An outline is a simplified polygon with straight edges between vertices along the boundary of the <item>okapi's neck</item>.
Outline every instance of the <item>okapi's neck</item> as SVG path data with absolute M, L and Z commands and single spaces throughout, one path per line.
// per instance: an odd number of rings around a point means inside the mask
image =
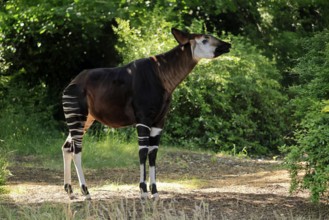
M 178 46 L 167 52 L 156 56 L 152 57 L 156 64 L 156 69 L 159 75 L 160 80 L 161 80 L 166 91 L 171 94 L 174 90 L 185 78 L 192 70 L 198 62 L 197 60 L 193 59 L 191 49 L 191 44 L 187 44 L 183 46 Z

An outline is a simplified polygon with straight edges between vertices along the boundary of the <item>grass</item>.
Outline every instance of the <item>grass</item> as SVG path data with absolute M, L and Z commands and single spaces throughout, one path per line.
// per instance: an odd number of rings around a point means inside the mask
M 78 219 L 230 219 L 230 211 L 227 211 L 227 206 L 233 210 L 249 209 L 249 204 L 236 204 L 219 205 L 210 199 L 205 202 L 195 199 L 182 196 L 175 199 L 161 199 L 157 204 L 150 201 L 142 203 L 137 199 L 129 199 L 83 202 L 63 203 L 21 204 L 14 203 L 0 204 L 0 219 L 65 219 L 73 220 Z M 104 167 L 109 168 L 114 167 L 129 168 L 138 166 L 138 147 L 137 140 L 129 141 L 116 133 L 109 133 L 111 134 L 98 138 L 92 134 L 87 134 L 84 139 L 83 162 L 85 168 L 96 169 Z M 62 160 L 61 147 L 65 139 L 65 134 L 55 133 L 49 139 L 49 135 L 40 136 L 35 143 L 28 141 L 24 144 L 18 144 L 15 153 L 21 155 L 33 155 L 37 160 L 27 160 L 21 165 L 25 166 L 49 168 L 62 170 Z M 194 153 L 208 155 L 212 163 L 216 163 L 217 159 L 216 154 L 210 152 L 200 151 L 194 151 L 173 147 L 161 146 L 159 153 L 159 160 L 163 161 L 177 153 L 181 156 L 175 158 L 174 165 L 180 167 L 185 167 L 190 166 L 186 158 L 181 158 L 186 154 L 193 155 Z M 159 187 L 165 189 L 167 184 L 174 187 L 178 191 L 182 184 L 185 190 L 192 190 L 204 186 L 203 180 L 183 177 L 173 180 L 171 185 L 171 179 L 165 179 L 165 182 L 159 182 Z M 273 219 L 314 219 L 307 216 L 301 216 L 291 213 L 290 216 L 283 216 L 280 211 L 272 212 Z M 259 213 L 249 212 L 245 219 L 263 219 L 258 216 Z M 29 153 L 19 148 L 24 146 L 32 148 Z M 32 138 L 36 140 L 37 134 L 31 134 Z M 23 135 L 21 143 L 28 135 Z M 116 187 L 110 185 L 111 189 Z M 117 184 L 121 184 L 119 180 Z M 224 196 L 221 200 L 225 200 Z
M 100 220 L 111 219 L 124 220 L 129 219 L 133 220 L 138 219 L 151 220 L 155 219 L 172 220 L 184 220 L 188 219 L 203 220 L 212 220 L 218 219 L 227 220 L 232 219 L 229 211 L 220 211 L 221 207 L 216 208 L 212 205 L 203 201 L 193 202 L 181 204 L 182 200 L 169 199 L 161 200 L 156 202 L 149 200 L 143 202 L 135 199 L 122 199 L 114 201 L 93 201 L 69 203 L 50 203 L 22 205 L 0 205 L 0 219 L 9 220 L 28 220 L 32 219 L 37 220 L 60 220 L 64 219 L 69 220 Z M 296 220 L 323 219 L 321 215 L 314 215 L 313 211 L 309 210 L 309 213 L 302 215 L 294 213 L 293 210 L 281 212 L 277 210 L 273 210 L 267 213 L 247 212 L 242 219 L 249 219 L 258 220 L 263 219 L 286 220 Z M 236 203 L 234 207 L 230 205 L 232 209 L 239 210 L 246 210 L 250 208 L 249 205 Z
M 178 203 L 174 200 L 165 200 L 157 202 L 150 201 L 142 202 L 139 200 L 135 200 L 121 199 L 123 200 L 113 202 L 103 201 L 95 201 L 80 203 L 56 204 L 46 203 L 38 206 L 36 205 L 29 206 L 25 205 L 19 206 L 6 206 L 0 205 L 0 219 L 12 220 L 17 219 L 28 220 L 32 219 L 39 220 L 47 219 L 51 220 L 64 219 L 70 220 L 81 219 L 116 219 L 120 220 L 133 219 L 207 219 L 217 219 L 211 212 L 207 203 L 202 202 L 192 205 L 190 210 L 185 210 L 180 208 Z
M 82 154 L 84 168 L 97 169 L 105 167 L 110 168 L 122 168 L 135 167 L 139 165 L 137 135 L 136 134 L 130 135 L 134 137 L 128 139 L 124 136 L 124 132 L 116 130 L 108 133 L 107 135 L 94 135 L 87 132 L 83 140 L 83 149 Z M 45 132 L 38 129 L 30 129 L 31 132 L 26 133 L 22 132 L 17 136 L 14 132 L 6 138 L 5 143 L 6 147 L 12 151 L 14 155 L 26 157 L 36 157 L 37 159 L 23 161 L 25 166 L 49 168 L 61 170 L 63 161 L 61 148 L 66 138 L 67 134 L 56 131 L 52 132 Z M 161 145 L 158 155 L 158 160 L 168 153 L 183 152 L 190 152 L 192 151 L 185 148 L 169 147 Z M 214 153 L 197 150 L 193 150 L 197 153 L 214 154 Z M 38 136 L 38 132 L 42 133 Z
M 3 186 L 6 182 L 7 178 L 9 174 L 9 172 L 7 168 L 8 164 L 8 159 L 7 159 L 9 154 L 8 153 L 6 149 L 5 149 L 3 145 L 3 141 L 1 139 L 0 141 L 0 195 L 6 193 L 7 191 Z
M 14 160 L 16 156 L 22 157 L 38 157 L 37 164 L 33 163 L 29 164 L 29 161 L 24 161 L 26 166 L 41 166 L 47 168 L 58 169 L 62 169 L 62 152 L 61 148 L 68 134 L 55 129 L 51 129 L 46 127 L 43 129 L 41 125 L 37 123 L 34 123 L 28 119 L 24 122 L 23 117 L 19 114 L 10 118 L 0 117 L 0 148 L 12 153 Z M 98 135 L 94 136 L 87 133 L 84 138 L 83 143 L 83 162 L 85 167 L 90 168 L 111 167 L 128 167 L 138 163 L 138 150 L 137 143 L 127 141 L 120 132 L 112 132 L 108 135 Z M 0 163 L 2 158 L 0 157 Z
M 86 135 L 84 139 L 83 156 L 83 162 L 85 167 L 95 169 L 105 167 L 113 167 L 119 168 L 137 166 L 138 164 L 138 144 L 133 142 L 129 142 L 120 139 L 120 137 L 112 135 L 108 135 L 101 139 L 100 140 L 90 135 Z

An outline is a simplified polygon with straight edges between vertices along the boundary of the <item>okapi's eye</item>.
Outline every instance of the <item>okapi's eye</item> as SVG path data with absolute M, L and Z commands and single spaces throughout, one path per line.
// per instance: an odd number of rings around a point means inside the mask
M 205 44 L 209 41 L 207 40 L 203 40 L 202 43 Z

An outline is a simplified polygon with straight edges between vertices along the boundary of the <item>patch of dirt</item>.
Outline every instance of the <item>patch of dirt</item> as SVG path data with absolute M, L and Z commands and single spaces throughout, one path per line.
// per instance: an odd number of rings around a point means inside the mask
M 203 202 L 207 204 L 211 213 L 219 219 L 292 219 L 296 218 L 309 219 L 329 219 L 329 206 L 323 203 L 316 205 L 309 203 L 307 192 L 300 192 L 293 195 L 289 195 L 289 173 L 283 169 L 280 162 L 275 161 L 240 159 L 193 153 L 175 153 L 167 154 L 158 159 L 157 174 L 160 201 L 168 204 L 174 201 L 176 208 L 188 212 L 194 209 L 195 205 Z M 62 188 L 63 176 L 62 171 L 24 165 L 25 160 L 32 161 L 36 158 L 18 158 L 16 164 L 10 167 L 12 175 L 9 179 L 8 184 L 10 191 L 8 195 L 0 197 L 0 204 L 38 204 L 46 202 L 63 203 L 82 202 L 84 198 L 80 195 L 77 178 L 73 169 L 72 178 L 75 184 L 73 185 L 77 199 L 70 201 Z M 139 167 L 125 169 L 100 169 L 96 170 L 86 169 L 85 174 L 93 202 L 104 202 L 119 201 L 123 199 L 138 200 L 139 196 L 138 182 L 139 178 Z

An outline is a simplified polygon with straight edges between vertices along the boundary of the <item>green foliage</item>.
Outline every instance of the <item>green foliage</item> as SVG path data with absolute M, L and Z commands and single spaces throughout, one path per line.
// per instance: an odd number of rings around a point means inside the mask
M 287 149 L 289 153 L 286 158 L 287 163 L 290 170 L 291 178 L 291 192 L 295 191 L 301 188 L 304 189 L 309 189 L 311 192 L 311 197 L 312 201 L 317 202 L 319 201 L 321 197 L 328 197 L 329 169 L 329 152 L 328 148 L 329 144 L 329 130 L 328 126 L 329 120 L 329 115 L 320 111 L 320 110 L 323 105 L 312 103 L 314 109 L 308 112 L 308 113 L 303 120 L 298 129 L 295 133 L 296 145 L 291 146 Z
M 197 0 L 185 1 L 184 11 L 184 24 L 189 26 L 195 18 L 206 21 L 206 26 L 209 30 L 216 29 L 232 33 L 236 35 L 240 34 L 250 39 L 252 43 L 262 49 L 262 53 L 269 58 L 275 58 L 277 67 L 280 71 L 282 76 L 281 83 L 285 86 L 289 86 L 295 83 L 295 75 L 291 72 L 291 68 L 296 64 L 296 59 L 303 55 L 297 42 L 300 38 L 308 36 L 315 31 L 321 31 L 328 27 L 329 23 L 329 15 L 327 12 L 329 9 L 329 1 L 317 0 L 313 1 L 309 0 L 292 1 L 280 0 L 273 1 L 263 0 L 252 0 L 248 1 L 242 0 L 211 0 L 207 1 Z
M 37 87 L 29 89 L 24 88 L 22 85 L 11 85 L 7 89 L 6 98 L 0 100 L 1 106 L 2 108 L 0 118 L 0 138 L 3 142 L 3 145 L 10 151 L 17 151 L 22 154 L 26 154 L 46 152 L 53 152 L 53 146 L 56 145 L 55 139 L 62 136 L 57 129 L 58 123 L 52 119 L 52 110 L 53 106 L 44 106 L 40 100 L 42 100 L 46 94 L 46 88 L 42 84 Z M 59 146 L 63 143 L 60 143 Z
M 6 182 L 7 178 L 9 174 L 9 172 L 7 168 L 8 164 L 8 154 L 7 150 L 4 145 L 4 141 L 0 139 L 0 195 L 5 191 L 2 187 Z
M 166 17 L 163 15 L 158 15 L 160 10 L 156 7 L 153 11 L 149 12 L 149 20 L 144 24 L 143 28 L 135 27 L 130 24 L 130 20 L 116 19 L 117 26 L 113 28 L 118 37 L 118 44 L 116 45 L 116 49 L 121 55 L 123 59 L 123 63 L 127 63 L 133 61 L 133 60 L 151 56 L 164 52 L 170 49 L 176 45 L 176 42 L 172 36 L 170 29 L 175 26 L 175 23 L 170 22 L 166 21 Z M 153 16 L 158 18 L 156 19 L 151 19 Z
M 4 74 L 11 76 L 11 80 L 19 83 L 23 83 L 29 89 L 44 84 L 46 87 L 46 95 L 44 100 L 39 100 L 46 105 L 58 105 L 54 110 L 53 114 L 60 114 L 61 110 L 59 105 L 60 101 L 60 95 L 63 89 L 68 83 L 72 77 L 76 75 L 85 68 L 115 65 L 119 59 L 115 54 L 114 47 L 115 39 L 111 27 L 114 21 L 113 19 L 116 8 L 116 1 L 102 1 L 90 2 L 83 0 L 73 2 L 68 0 L 58 1 L 39 0 L 37 1 L 12 1 L 10 0 L 5 2 L 0 17 L 1 26 L 0 31 L 1 50 L 0 54 L 7 64 L 10 64 Z M 56 115 L 58 119 L 63 116 Z
M 294 116 L 298 123 L 294 135 L 295 141 L 295 145 L 289 146 L 284 146 L 283 150 L 288 153 L 286 159 L 292 179 L 291 191 L 294 191 L 300 188 L 310 189 L 311 193 L 311 197 L 313 201 L 318 201 L 323 196 L 328 195 L 329 177 L 329 130 L 328 126 L 329 120 L 329 115 L 327 110 L 329 93 L 329 70 L 328 60 L 329 58 L 329 31 L 327 30 L 317 34 L 311 38 L 302 39 L 301 44 L 303 47 L 305 55 L 299 59 L 298 65 L 293 69 L 299 76 L 300 84 L 291 88 L 296 97 L 292 100 L 292 105 L 295 110 Z

